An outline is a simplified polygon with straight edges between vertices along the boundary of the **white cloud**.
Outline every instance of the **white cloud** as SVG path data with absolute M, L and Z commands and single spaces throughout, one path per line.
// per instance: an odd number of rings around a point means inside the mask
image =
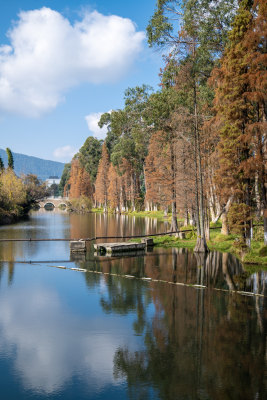
M 58 12 L 48 8 L 44 7 L 40 9 L 19 13 L 19 19 L 8 33 L 10 45 L 0 46 L 0 109 L 30 116 L 37 116 L 54 108 L 64 99 L 64 94 L 69 88 L 85 82 L 98 83 L 109 82 L 120 78 L 127 70 L 141 49 L 144 38 L 144 32 L 137 32 L 132 20 L 113 15 L 105 16 L 96 11 L 84 13 L 82 20 L 72 24 Z
M 105 139 L 107 131 L 107 129 L 105 126 L 102 128 L 99 127 L 98 124 L 99 121 L 101 116 L 103 113 L 101 112 L 97 112 L 99 113 L 92 113 L 88 115 L 85 117 L 88 127 L 88 129 L 92 132 L 93 136 L 100 140 L 101 139 Z
M 69 145 L 64 146 L 59 148 L 56 148 L 53 153 L 54 157 L 58 159 L 65 160 L 69 161 L 68 160 L 72 159 L 72 157 L 76 154 L 78 150 Z

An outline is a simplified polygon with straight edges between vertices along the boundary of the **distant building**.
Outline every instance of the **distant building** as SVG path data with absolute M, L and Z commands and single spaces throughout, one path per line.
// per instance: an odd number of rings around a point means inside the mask
M 57 176 L 49 176 L 49 178 L 45 180 L 47 188 L 48 187 L 49 187 L 54 184 L 57 184 L 57 186 L 60 182 L 60 178 Z

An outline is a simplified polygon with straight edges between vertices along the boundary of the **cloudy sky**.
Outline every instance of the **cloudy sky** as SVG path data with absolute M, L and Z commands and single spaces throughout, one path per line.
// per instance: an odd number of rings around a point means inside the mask
M 105 137 L 105 131 L 99 129 L 97 123 L 101 113 L 123 107 L 123 95 L 126 88 L 146 83 L 157 88 L 159 68 L 162 62 L 159 54 L 147 47 L 145 32 L 146 26 L 153 12 L 156 0 L 137 0 L 133 1 L 117 0 L 99 0 L 84 2 L 77 0 L 14 0 L 0 3 L 0 148 L 10 147 L 12 151 L 58 161 L 67 162 L 82 145 L 89 134 L 101 139 Z

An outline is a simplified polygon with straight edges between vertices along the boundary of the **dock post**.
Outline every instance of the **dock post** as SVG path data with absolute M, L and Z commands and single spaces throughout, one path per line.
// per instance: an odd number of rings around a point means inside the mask
M 146 245 L 146 247 L 150 247 L 154 246 L 153 238 L 142 238 L 141 241 L 141 243 L 145 243 Z
M 86 242 L 83 240 L 79 240 L 75 241 L 70 241 L 70 249 L 71 253 L 76 252 L 86 252 Z

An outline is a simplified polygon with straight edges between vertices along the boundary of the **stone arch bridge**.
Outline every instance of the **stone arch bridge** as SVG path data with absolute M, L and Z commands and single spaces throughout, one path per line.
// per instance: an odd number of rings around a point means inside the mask
M 52 206 L 55 208 L 57 208 L 62 205 L 63 206 L 67 206 L 67 205 L 69 198 L 67 197 L 47 197 L 47 198 L 40 200 L 38 203 L 40 207 L 40 208 L 44 208 L 47 206 Z

